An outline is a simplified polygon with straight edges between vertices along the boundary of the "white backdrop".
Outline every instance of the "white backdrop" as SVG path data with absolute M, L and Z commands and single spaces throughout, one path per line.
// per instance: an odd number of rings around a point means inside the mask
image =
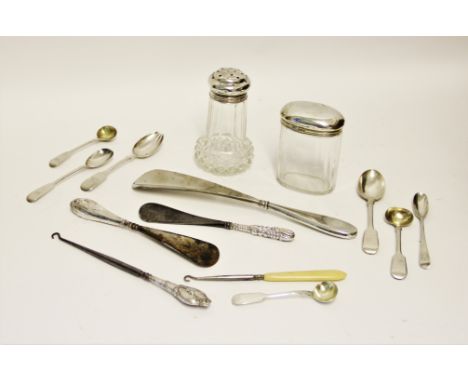
M 468 103 L 468 38 L 0 38 L 0 203 L 2 215 L 0 265 L 0 343 L 455 343 L 468 343 L 468 299 L 466 226 L 468 186 L 466 172 L 468 137 L 466 110 Z M 279 109 L 290 100 L 311 100 L 335 106 L 346 118 L 337 187 L 331 195 L 313 196 L 285 189 L 275 180 L 275 159 L 279 133 Z M 340 293 L 335 303 L 325 306 L 300 298 L 239 307 L 230 304 L 231 295 L 245 291 L 272 292 L 313 287 L 307 283 L 226 282 L 189 284 L 206 292 L 214 302 L 208 310 L 187 308 L 156 288 L 50 238 L 55 230 L 68 238 L 125 261 L 164 278 L 181 282 L 184 274 L 257 273 L 306 269 L 337 268 L 348 272 L 347 280 L 339 283 Z M 138 206 L 154 200 L 199 215 L 245 223 L 284 226 L 296 230 L 296 240 L 289 244 L 211 228 L 176 226 L 157 226 L 210 241 L 221 249 L 221 259 L 213 268 L 200 269 L 135 233 L 77 218 L 69 211 L 68 202 L 77 197 L 89 197 L 121 216 L 139 223 Z M 247 172 L 231 177 L 218 177 L 204 172 L 193 163 L 194 141 L 204 132 L 208 98 L 207 76 L 220 66 L 239 67 L 253 80 L 248 102 L 248 135 L 256 148 L 254 162 Z M 139 175 L 156 167 L 199 176 L 262 198 L 348 220 L 360 229 L 358 238 L 350 241 L 335 239 L 245 205 L 191 194 L 133 192 L 130 185 Z M 91 172 L 73 178 L 33 205 L 25 201 L 27 193 L 81 164 L 90 153 L 105 145 L 115 151 L 114 162 L 128 153 L 137 139 L 155 129 L 166 135 L 160 151 L 150 159 L 135 161 L 119 170 L 91 194 L 80 191 L 79 185 Z M 419 229 L 417 221 L 403 232 L 403 252 L 408 258 L 409 277 L 404 281 L 392 280 L 388 270 L 394 247 L 394 229 L 382 220 L 387 206 L 410 207 L 414 192 L 427 192 L 431 206 L 425 229 L 434 266 L 426 272 L 417 266 Z M 381 170 L 388 186 L 384 198 L 375 205 L 375 224 L 380 236 L 380 252 L 375 256 L 367 256 L 359 249 L 366 222 L 365 202 L 356 195 L 357 177 L 369 167 Z M 86 149 L 55 170 L 46 165 L 53 156 L 93 137 L 99 125 L 113 124 L 119 131 L 116 141 Z

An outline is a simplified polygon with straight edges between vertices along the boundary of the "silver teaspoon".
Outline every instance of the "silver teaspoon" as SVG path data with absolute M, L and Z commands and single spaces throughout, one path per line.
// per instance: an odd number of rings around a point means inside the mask
M 378 233 L 373 226 L 373 204 L 384 196 L 385 188 L 385 182 L 381 173 L 376 170 L 366 170 L 360 177 L 358 183 L 358 193 L 361 198 L 367 201 L 367 218 L 368 224 L 362 239 L 362 250 L 367 254 L 376 254 L 379 247 Z
M 123 165 L 124 163 L 129 162 L 135 159 L 142 159 L 147 158 L 155 154 L 163 140 L 164 135 L 158 132 L 154 132 L 143 137 L 136 142 L 132 150 L 132 154 L 124 158 L 106 170 L 98 173 L 85 180 L 81 185 L 81 189 L 84 191 L 91 191 L 97 187 L 105 181 L 110 173 Z
M 302 296 L 309 297 L 320 303 L 328 303 L 334 301 L 338 292 L 338 288 L 335 283 L 329 281 L 325 281 L 318 284 L 312 291 L 306 290 L 299 290 L 269 294 L 261 293 L 243 293 L 237 294 L 232 297 L 232 305 L 244 305 L 262 302 L 268 299 L 280 298 L 296 296 Z
M 73 175 L 78 173 L 86 169 L 92 169 L 97 168 L 102 166 L 106 163 L 111 159 L 113 155 L 113 151 L 109 149 L 105 148 L 97 151 L 87 158 L 85 164 L 79 167 L 54 181 L 43 186 L 39 188 L 27 195 L 27 201 L 31 203 L 35 202 L 41 198 L 53 189 L 57 185 Z
M 89 145 L 100 142 L 107 142 L 111 141 L 117 136 L 117 130 L 113 126 L 107 125 L 98 129 L 96 134 L 96 138 L 82 144 L 78 146 L 71 150 L 65 152 L 61 154 L 50 160 L 49 165 L 51 167 L 56 167 L 60 165 L 68 159 L 75 153 L 80 150 Z
M 430 266 L 431 262 L 427 246 L 425 234 L 424 224 L 424 220 L 427 215 L 429 208 L 429 204 L 428 199 L 426 194 L 422 193 L 415 193 L 413 200 L 413 210 L 414 214 L 420 222 L 420 241 L 419 260 L 419 264 L 421 268 L 426 269 Z

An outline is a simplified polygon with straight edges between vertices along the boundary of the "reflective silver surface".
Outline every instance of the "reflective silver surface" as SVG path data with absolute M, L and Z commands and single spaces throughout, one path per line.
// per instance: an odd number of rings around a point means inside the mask
M 236 103 L 243 102 L 247 97 L 247 91 L 250 86 L 250 80 L 248 76 L 240 70 L 235 68 L 223 67 L 211 74 L 209 79 L 210 91 L 210 97 L 219 102 L 226 103 Z
M 113 126 L 108 125 L 100 127 L 96 134 L 96 138 L 82 144 L 78 146 L 71 150 L 65 152 L 57 156 L 50 161 L 49 164 L 50 167 L 56 167 L 60 165 L 68 159 L 75 153 L 89 145 L 100 142 L 108 142 L 114 139 L 117 134 L 117 130 Z
M 107 169 L 92 176 L 85 180 L 81 185 L 81 189 L 84 191 L 91 191 L 97 187 L 105 181 L 111 172 L 122 166 L 122 165 L 135 159 L 145 159 L 155 154 L 163 140 L 164 135 L 158 132 L 154 132 L 143 137 L 136 142 L 132 150 L 132 154 L 124 158 Z
M 178 300 L 183 303 L 190 306 L 204 307 L 208 307 L 210 305 L 211 301 L 205 293 L 198 289 L 184 285 L 178 284 L 173 283 L 169 281 L 161 279 L 153 275 L 150 275 L 149 280 L 150 282 L 166 291 Z
M 385 182 L 383 176 L 379 171 L 371 169 L 364 172 L 360 177 L 358 181 L 358 193 L 361 198 L 367 201 L 367 220 L 368 224 L 362 239 L 362 250 L 368 254 L 376 254 L 379 247 L 379 243 L 378 234 L 373 225 L 373 204 L 384 196 L 385 188 Z
M 332 107 L 323 104 L 307 101 L 295 101 L 287 104 L 281 109 L 281 121 L 282 125 L 299 133 L 308 135 L 333 136 L 340 134 L 345 122 L 343 115 Z
M 75 169 L 63 176 L 52 182 L 40 187 L 34 191 L 27 195 L 27 201 L 31 203 L 35 202 L 44 196 L 53 189 L 57 185 L 73 175 L 78 173 L 86 169 L 92 169 L 97 168 L 102 166 L 106 163 L 111 159 L 113 155 L 113 151 L 109 149 L 105 148 L 97 151 L 88 157 L 84 165 L 79 167 Z
M 421 268 L 426 269 L 430 266 L 431 262 L 425 236 L 424 220 L 428 213 L 429 208 L 429 204 L 428 199 L 426 194 L 422 193 L 415 193 L 413 200 L 413 212 L 420 222 L 420 239 L 419 260 L 419 264 Z
M 261 200 L 240 192 L 203 179 L 180 173 L 164 170 L 152 170 L 139 177 L 133 184 L 133 189 L 150 190 L 170 190 L 199 192 L 234 199 L 256 205 L 275 212 L 288 218 L 296 222 L 318 231 L 335 237 L 347 239 L 353 238 L 357 235 L 357 231 L 356 227 L 346 222 L 336 218 L 330 217 L 279 205 L 265 200 Z

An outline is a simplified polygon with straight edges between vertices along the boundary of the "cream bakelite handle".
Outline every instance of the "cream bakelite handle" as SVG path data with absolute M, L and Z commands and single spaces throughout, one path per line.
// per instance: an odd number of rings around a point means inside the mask
M 263 276 L 265 281 L 275 282 L 314 281 L 312 282 L 329 281 L 339 281 L 345 279 L 347 275 L 345 272 L 338 270 L 314 270 L 312 271 L 299 271 L 287 272 L 267 273 Z

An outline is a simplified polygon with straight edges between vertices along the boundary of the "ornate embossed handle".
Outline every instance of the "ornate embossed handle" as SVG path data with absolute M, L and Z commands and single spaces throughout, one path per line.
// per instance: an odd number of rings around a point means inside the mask
M 246 225 L 234 223 L 229 223 L 229 229 L 250 234 L 256 236 L 273 239 L 286 242 L 289 242 L 293 240 L 296 234 L 291 230 L 283 228 L 276 227 L 272 227 L 256 225 Z

